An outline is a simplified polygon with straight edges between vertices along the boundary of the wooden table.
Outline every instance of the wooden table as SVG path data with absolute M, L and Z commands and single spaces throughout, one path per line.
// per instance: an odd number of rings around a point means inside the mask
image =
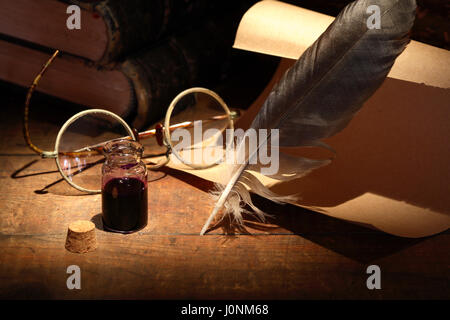
M 109 233 L 101 230 L 101 195 L 61 195 L 68 186 L 65 182 L 56 183 L 46 194 L 38 191 L 60 179 L 54 160 L 42 160 L 26 147 L 21 134 L 21 114 L 24 97 L 23 91 L 3 90 L 0 120 L 0 298 L 59 298 L 218 299 L 357 299 L 450 298 L 450 292 L 450 235 L 449 231 L 429 238 L 417 239 L 399 238 L 295 207 L 276 205 L 264 199 L 256 199 L 258 205 L 275 216 L 267 227 L 250 224 L 247 229 L 251 234 L 239 233 L 228 228 L 226 223 L 201 238 L 198 234 L 212 207 L 207 192 L 211 184 L 183 173 L 167 169 L 149 174 L 149 225 L 140 232 L 129 235 Z M 58 128 L 75 110 L 68 109 L 59 101 L 42 97 L 33 97 L 31 130 L 34 143 L 51 151 Z M 80 219 L 92 220 L 97 226 L 98 250 L 81 255 L 68 252 L 64 247 L 68 223 Z M 367 290 L 366 283 L 368 276 L 366 270 L 369 265 L 378 265 L 381 269 L 381 290 Z M 78 265 L 81 270 L 81 290 L 68 290 L 66 268 L 71 265 Z

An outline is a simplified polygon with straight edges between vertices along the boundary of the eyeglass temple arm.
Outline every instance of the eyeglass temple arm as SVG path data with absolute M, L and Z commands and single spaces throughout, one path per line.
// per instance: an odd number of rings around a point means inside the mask
M 169 127 L 169 129 L 171 132 L 177 129 L 190 127 L 194 125 L 195 121 L 186 121 L 184 122 L 175 124 Z M 144 139 L 152 137 L 156 135 L 158 130 L 156 128 L 148 130 L 141 132 L 140 131 L 137 135 L 140 139 Z M 97 144 L 85 147 L 74 152 L 77 152 L 88 149 L 97 149 L 97 147 L 100 152 L 100 148 L 107 143 L 111 141 L 112 140 L 108 140 Z M 217 116 L 201 121 L 207 122 L 224 119 L 229 116 L 227 115 L 219 115 L 221 116 Z M 117 139 L 131 139 L 130 135 L 125 137 L 119 138 Z
M 206 122 L 210 122 L 218 120 L 222 120 L 225 119 L 230 116 L 233 119 L 237 118 L 240 114 L 240 110 L 233 110 L 230 115 L 221 115 L 212 117 L 201 121 Z M 190 127 L 194 125 L 195 121 L 186 121 L 184 122 L 175 124 L 170 126 L 169 129 L 171 132 L 179 128 L 185 128 Z M 142 139 L 148 138 L 153 136 L 156 135 L 156 129 L 152 129 L 138 133 L 139 138 Z M 129 135 L 123 139 L 130 139 Z M 106 143 L 104 142 L 102 143 L 94 146 L 101 146 L 99 145 Z
M 32 143 L 29 132 L 28 122 L 29 112 L 29 106 L 32 95 L 40 80 L 43 76 L 47 70 L 50 65 L 58 55 L 60 51 L 56 50 L 47 62 L 43 66 L 39 73 L 34 79 L 31 85 L 28 90 L 25 103 L 23 118 L 23 134 L 25 141 L 31 150 L 39 154 L 43 157 L 54 157 L 54 151 L 45 151 L 41 149 Z
M 209 122 L 226 119 L 227 117 L 231 117 L 233 119 L 238 118 L 240 114 L 240 110 L 233 110 L 230 115 L 220 115 L 209 118 L 201 121 L 205 122 Z M 177 129 L 182 128 L 192 127 L 194 125 L 195 121 L 184 121 L 186 122 L 179 123 L 172 125 L 169 127 L 169 131 L 171 132 Z M 153 129 L 145 131 L 139 133 L 139 138 L 143 139 L 154 136 L 156 133 L 156 129 Z
M 102 148 L 104 145 L 113 140 L 109 140 L 93 145 L 84 147 L 80 149 L 74 151 L 64 152 L 60 152 L 60 154 L 71 155 L 71 156 L 84 154 L 83 155 L 102 154 Z M 209 122 L 226 119 L 227 117 L 231 117 L 232 120 L 240 116 L 240 110 L 233 110 L 230 115 L 220 115 L 209 118 L 201 121 L 205 122 Z M 186 121 L 184 122 L 175 124 L 169 127 L 169 131 L 171 132 L 177 129 L 182 128 L 192 127 L 196 121 Z M 144 139 L 152 137 L 156 135 L 158 130 L 156 128 L 145 131 L 136 134 L 140 139 Z M 130 136 L 118 138 L 119 139 L 126 139 L 131 140 Z

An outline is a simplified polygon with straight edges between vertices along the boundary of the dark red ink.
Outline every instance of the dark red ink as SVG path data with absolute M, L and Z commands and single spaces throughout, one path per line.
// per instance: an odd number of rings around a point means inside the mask
M 148 217 L 148 195 L 147 184 L 138 178 L 128 177 L 110 179 L 102 188 L 102 213 L 104 229 L 110 231 L 124 233 L 129 233 L 137 231 L 143 228 L 147 225 Z

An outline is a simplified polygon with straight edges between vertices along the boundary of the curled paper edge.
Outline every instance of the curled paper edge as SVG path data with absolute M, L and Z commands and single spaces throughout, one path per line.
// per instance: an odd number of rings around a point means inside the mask
M 270 0 L 264 0 L 253 5 L 244 15 L 239 25 L 233 47 L 239 49 L 293 59 L 297 59 L 326 29 L 334 21 L 333 17 L 278 1 Z M 400 55 L 388 76 L 392 78 L 443 88 L 450 88 L 450 51 L 438 48 L 415 41 L 411 41 L 405 51 Z
M 290 204 L 300 207 L 305 208 L 318 213 L 375 229 L 392 235 L 409 238 L 420 238 L 429 236 L 443 232 L 450 228 L 450 218 L 448 215 L 439 213 L 426 208 L 419 207 L 406 203 L 368 192 L 356 198 L 334 207 L 313 207 L 302 205 L 301 202 L 291 201 Z M 223 181 L 223 177 L 227 176 L 224 165 L 219 165 L 208 169 L 198 170 L 191 169 L 169 162 L 168 166 L 174 169 L 183 171 L 209 181 L 219 183 L 225 184 L 229 181 Z M 282 195 L 289 195 L 292 189 L 287 182 L 278 184 L 284 192 L 276 192 Z M 254 174 L 267 186 L 276 186 L 273 180 L 256 173 Z M 211 203 L 212 208 L 215 203 Z

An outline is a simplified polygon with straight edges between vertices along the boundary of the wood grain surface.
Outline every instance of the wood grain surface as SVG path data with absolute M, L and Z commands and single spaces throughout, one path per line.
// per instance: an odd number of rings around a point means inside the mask
M 83 195 L 62 182 L 53 160 L 42 160 L 27 149 L 21 134 L 21 111 L 25 95 L 22 91 L 4 87 L 0 92 L 3 101 L 0 116 L 0 298 L 69 299 L 102 298 L 173 299 L 399 299 L 449 298 L 450 260 L 449 254 L 450 232 L 423 239 L 411 239 L 399 238 L 292 206 L 281 206 L 259 198 L 255 199 L 258 204 L 275 217 L 266 226 L 248 222 L 247 233 L 230 228 L 226 221 L 202 238 L 198 234 L 212 207 L 207 191 L 212 187 L 209 183 L 180 172 L 164 169 L 160 172 L 152 172 L 149 177 L 149 224 L 143 231 L 129 235 L 109 233 L 101 230 L 101 195 Z M 52 149 L 58 128 L 75 112 L 58 101 L 37 95 L 31 105 L 31 136 L 35 144 L 43 148 Z M 68 224 L 77 220 L 90 220 L 95 223 L 98 247 L 96 251 L 83 254 L 70 253 L 64 247 Z M 381 267 L 381 290 L 368 290 L 366 268 L 373 263 Z M 66 268 L 71 265 L 78 265 L 81 270 L 81 290 L 68 290 Z

